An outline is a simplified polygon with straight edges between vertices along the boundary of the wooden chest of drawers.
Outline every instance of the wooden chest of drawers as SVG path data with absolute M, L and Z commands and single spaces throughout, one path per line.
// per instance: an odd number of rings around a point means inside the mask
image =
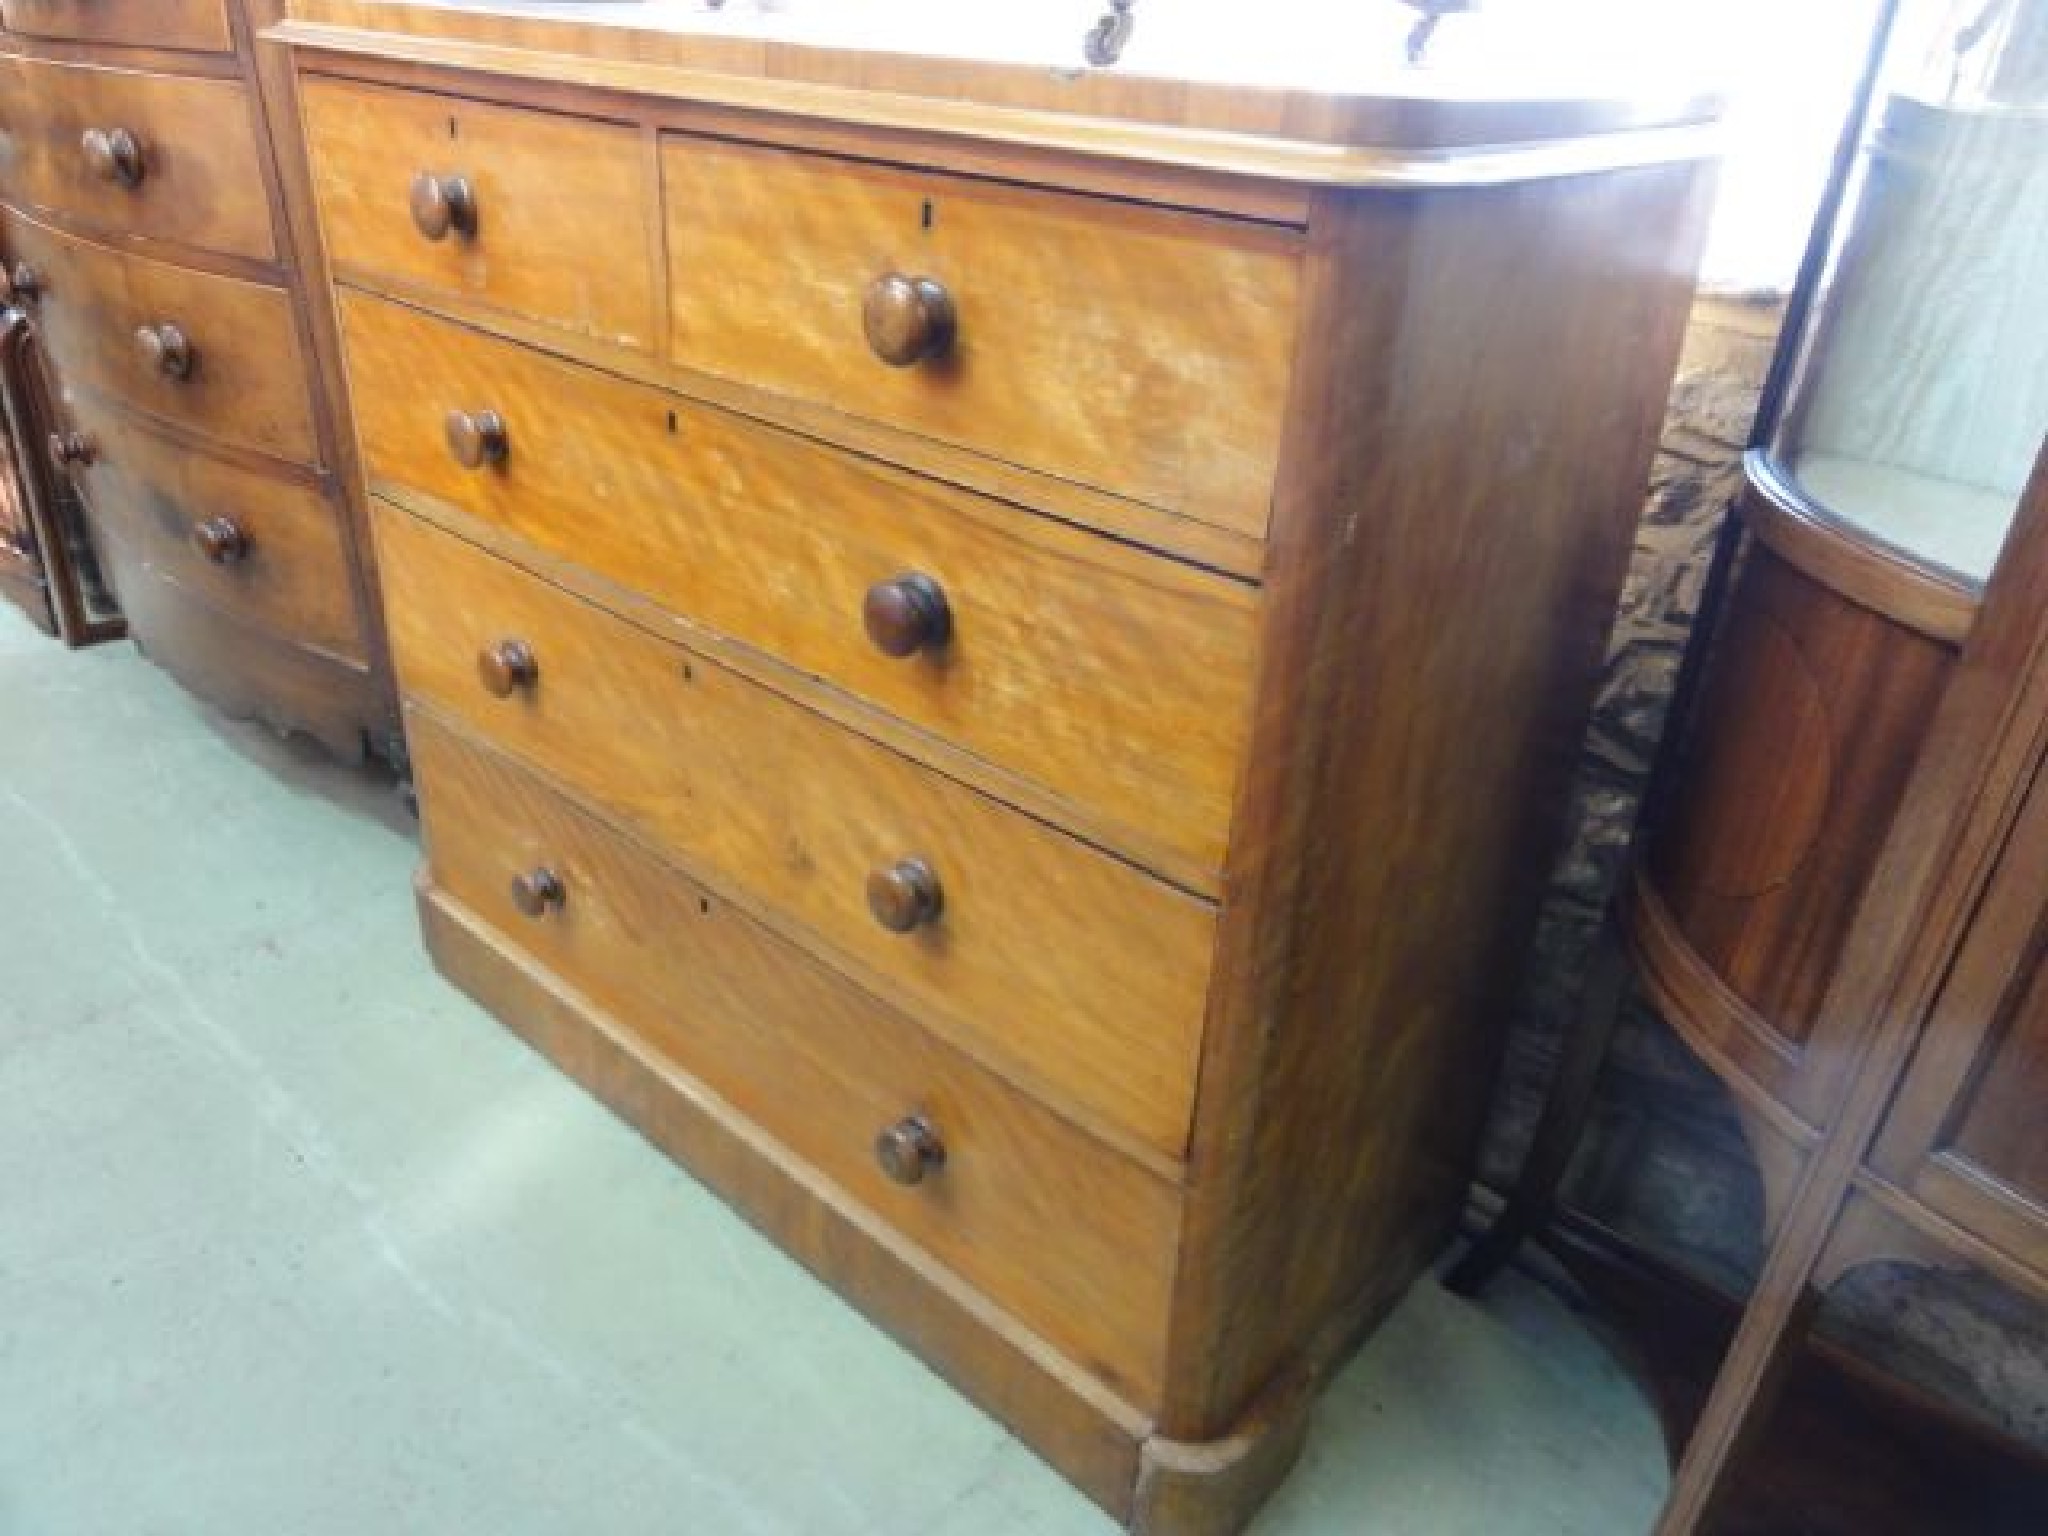
M 1663 120 L 1588 101 L 1514 115 L 1444 102 L 1413 119 L 1363 98 L 1320 120 L 1310 99 L 1182 89 L 797 48 L 736 51 L 672 23 L 584 25 L 507 6 L 457 8 L 301 0 L 288 23 L 375 526 L 381 582 L 425 816 L 422 916 L 438 964 L 1131 1524 L 1172 1533 L 1234 1530 L 1288 1466 L 1315 1387 L 1435 1253 L 1459 1210 L 1506 992 L 1527 933 L 1622 571 L 1689 292 L 1704 199 L 1699 108 Z
M 0 7 L 0 265 L 26 308 L 61 395 L 52 452 L 85 504 L 132 634 L 153 658 L 223 707 L 312 735 L 345 756 L 390 743 L 397 725 L 376 617 L 350 435 L 338 420 L 339 345 L 324 302 L 308 311 L 299 253 L 314 243 L 311 201 L 295 178 L 302 171 L 286 56 L 254 35 L 279 12 L 278 0 L 6 0 Z

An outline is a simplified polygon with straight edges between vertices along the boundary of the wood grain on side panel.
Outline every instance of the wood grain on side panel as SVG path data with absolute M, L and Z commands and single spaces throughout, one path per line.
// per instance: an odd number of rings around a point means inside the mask
M 1449 1234 L 1467 1179 L 1503 1020 L 1561 828 L 1561 810 L 1625 567 L 1684 321 L 1710 187 L 1691 167 L 1665 167 L 1462 194 L 1330 194 L 1312 215 L 1308 335 L 1294 382 L 1293 422 L 1276 510 L 1259 706 L 1233 854 L 1194 1144 L 1189 1249 L 1207 1258 L 1183 1271 L 1165 1431 L 1186 1439 L 1221 1433 L 1270 1378 L 1340 1349 L 1404 1288 Z M 1475 295 L 1511 292 L 1512 304 L 1481 304 Z

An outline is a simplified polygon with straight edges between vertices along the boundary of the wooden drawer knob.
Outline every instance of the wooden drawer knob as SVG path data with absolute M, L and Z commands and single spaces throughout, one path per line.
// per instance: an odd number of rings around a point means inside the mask
M 942 909 L 942 890 L 936 873 L 922 859 L 903 859 L 889 867 L 873 871 L 868 877 L 866 891 L 868 905 L 876 921 L 889 931 L 906 934 L 936 920 Z
M 538 679 L 538 664 L 536 655 L 527 643 L 517 638 L 507 638 L 485 647 L 478 655 L 478 673 L 481 684 L 494 698 L 507 698 L 520 688 L 530 688 Z
M 81 147 L 89 170 L 97 179 L 130 187 L 138 186 L 145 177 L 145 163 L 141 144 L 133 133 L 123 127 L 86 129 L 81 137 Z
M 76 431 L 64 430 L 51 433 L 48 442 L 50 455 L 55 464 L 64 468 L 89 466 L 94 460 L 96 452 L 93 442 L 86 434 Z
M 456 410 L 448 413 L 443 427 L 448 450 L 457 463 L 471 470 L 502 464 L 509 455 L 509 433 L 503 418 L 497 412 L 487 410 L 473 413 Z
M 871 585 L 863 602 L 863 621 L 870 640 L 885 655 L 903 659 L 925 650 L 934 650 L 944 645 L 951 635 L 951 612 L 942 588 L 931 578 L 919 573 L 908 573 Z
M 955 308 L 949 292 L 936 280 L 891 273 L 876 279 L 867 290 L 863 316 L 867 339 L 875 355 L 890 366 L 907 367 L 945 353 L 953 343 L 956 326 Z
M 0 302 L 26 306 L 34 304 L 43 292 L 40 274 L 27 261 L 21 261 L 8 268 L 0 267 Z
M 197 522 L 191 530 L 191 543 L 209 563 L 219 566 L 231 565 L 245 558 L 251 548 L 251 541 L 243 529 L 231 517 L 217 516 Z
M 514 875 L 510 887 L 512 900 L 516 909 L 525 917 L 537 919 L 563 906 L 567 895 L 565 884 L 553 869 L 543 866 Z
M 943 1143 L 935 1128 L 922 1116 L 909 1116 L 885 1128 L 877 1135 L 875 1146 L 877 1160 L 884 1174 L 894 1182 L 907 1186 L 918 1185 L 930 1174 L 943 1167 L 946 1156 Z
M 135 333 L 136 346 L 145 368 L 174 380 L 183 380 L 190 377 L 196 365 L 196 353 L 189 339 L 179 326 L 169 323 L 141 326 Z
M 421 171 L 412 180 L 410 194 L 411 217 L 418 232 L 427 240 L 439 242 L 452 233 L 465 238 L 473 236 L 478 228 L 478 209 L 474 190 L 467 178 L 459 175 L 442 175 Z

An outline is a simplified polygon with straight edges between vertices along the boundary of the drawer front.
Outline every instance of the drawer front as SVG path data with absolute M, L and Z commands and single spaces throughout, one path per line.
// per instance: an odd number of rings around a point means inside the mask
M 1296 328 L 1300 237 L 1270 226 L 674 135 L 662 144 L 674 360 L 687 366 L 876 419 L 1258 537 L 1266 526 Z M 916 354 L 920 344 L 939 349 L 924 361 L 886 363 Z M 872 305 L 883 338 L 871 343 L 866 323 Z M 944 346 L 943 309 L 952 312 L 951 343 Z
M 533 577 L 383 504 L 375 521 L 394 652 L 402 686 L 624 820 L 795 932 L 815 938 L 913 1005 L 920 1021 L 1175 1157 L 1184 1152 L 1215 909 Z M 496 698 L 480 678 L 479 655 L 509 638 L 525 644 L 537 664 L 534 681 Z M 938 887 L 937 915 L 920 923 L 919 885 L 905 861 L 921 861 Z M 885 928 L 870 909 L 869 882 L 880 875 L 875 896 L 907 932 Z
M 311 167 L 332 263 L 342 279 L 386 280 L 468 299 L 612 343 L 648 350 L 656 340 L 651 169 L 637 129 L 435 95 L 311 78 L 301 91 Z M 415 193 L 426 199 L 416 214 Z
M 0 186 L 17 202 L 57 211 L 102 230 L 264 260 L 275 260 L 277 251 L 252 99 L 237 81 L 172 76 L 0 55 Z M 88 153 L 88 134 L 102 152 Z
M 897 1013 L 552 793 L 529 773 L 415 709 L 407 733 L 420 784 L 432 882 L 624 1024 L 655 1054 L 696 1077 L 848 1194 L 1064 1350 L 1143 1401 L 1157 1399 L 1179 1203 L 1174 1186 L 1110 1151 L 973 1064 Z M 885 1177 L 875 1151 L 878 1135 L 909 1117 L 923 1118 L 943 1150 L 943 1161 L 910 1186 Z M 513 900 L 511 881 L 542 869 L 558 879 L 562 899 L 530 917 Z
M 363 295 L 342 297 L 360 436 L 375 477 L 430 493 L 561 557 L 585 565 L 1076 801 L 1208 872 L 1220 867 L 1248 711 L 1254 600 L 1248 588 L 1034 516 Z M 498 415 L 511 450 L 499 465 L 465 469 L 445 442 L 450 412 Z M 864 629 L 869 594 L 875 588 L 876 621 L 896 649 L 941 634 L 901 658 L 884 652 Z M 917 623 L 935 611 L 902 601 L 936 592 L 945 617 Z
M 300 481 L 250 471 L 173 443 L 96 403 L 74 399 L 70 412 L 91 443 L 92 461 L 79 473 L 97 518 L 113 522 L 154 569 L 234 614 L 284 636 L 360 664 L 366 654 L 339 511 L 317 487 Z
M 205 52 L 232 52 L 233 42 L 225 0 L 0 0 L 0 22 L 10 31 L 27 36 Z
M 75 239 L 15 214 L 5 216 L 9 253 L 34 268 L 39 286 L 36 311 L 42 335 L 64 381 L 123 401 L 140 410 L 229 444 L 307 465 L 318 460 L 308 381 L 290 294 L 285 289 L 191 270 Z M 172 332 L 186 356 L 186 372 L 177 372 Z M 144 347 L 145 331 L 155 348 Z

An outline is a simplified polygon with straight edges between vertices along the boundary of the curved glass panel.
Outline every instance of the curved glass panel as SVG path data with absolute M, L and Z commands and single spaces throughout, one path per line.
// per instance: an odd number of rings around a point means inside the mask
M 1919 561 L 1980 584 L 1995 562 L 2048 426 L 2048 0 L 1907 0 L 1895 26 L 1864 134 L 1858 168 L 1837 224 L 1829 267 L 1811 314 L 1773 452 L 1780 469 L 1819 509 Z

